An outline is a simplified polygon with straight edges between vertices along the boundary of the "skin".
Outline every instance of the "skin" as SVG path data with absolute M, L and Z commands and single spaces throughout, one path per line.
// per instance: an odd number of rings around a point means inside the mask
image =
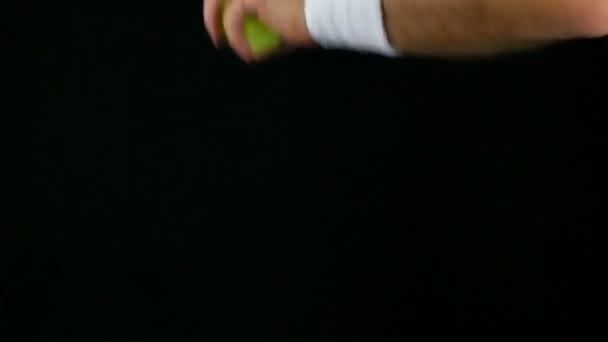
M 312 47 L 316 45 L 308 31 L 304 13 L 304 6 L 305 0 L 232 0 L 228 1 L 224 12 L 225 34 L 222 28 L 222 7 L 227 0 L 204 0 L 204 15 L 205 25 L 214 44 L 218 48 L 227 44 L 246 62 L 252 62 L 270 57 L 271 56 L 254 56 L 250 48 L 244 33 L 245 17 L 250 16 L 256 16 L 264 23 L 274 31 L 280 34 L 284 43 L 284 50 L 289 50 L 293 48 Z
M 565 39 L 598 37 L 608 35 L 608 0 L 383 0 L 385 27 L 390 42 L 396 49 L 405 51 L 410 55 L 426 55 L 436 57 L 475 56 L 487 56 L 531 48 Z M 226 35 L 221 28 L 222 6 L 225 0 L 204 0 L 204 16 L 206 28 L 216 46 L 229 45 L 245 62 L 255 62 L 259 58 L 253 56 L 243 32 L 244 18 L 249 15 L 256 15 L 266 24 L 281 35 L 287 48 L 312 47 L 316 45 L 307 28 L 304 10 L 305 0 L 229 0 L 225 13 Z

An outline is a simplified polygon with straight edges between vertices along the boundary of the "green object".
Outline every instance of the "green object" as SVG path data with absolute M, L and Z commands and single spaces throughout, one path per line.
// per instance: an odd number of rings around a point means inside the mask
M 245 31 L 253 53 L 256 55 L 264 54 L 272 51 L 280 46 L 281 40 L 280 35 L 274 32 L 258 19 L 255 17 L 250 17 L 246 19 L 245 26 Z
M 280 35 L 270 29 L 256 17 L 248 17 L 245 21 L 245 33 L 253 53 L 256 56 L 262 55 L 271 52 L 275 49 L 279 48 L 281 41 Z

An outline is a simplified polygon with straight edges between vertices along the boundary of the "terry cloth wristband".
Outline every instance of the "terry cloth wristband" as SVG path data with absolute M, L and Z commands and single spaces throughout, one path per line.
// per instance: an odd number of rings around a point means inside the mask
M 384 25 L 382 0 L 305 0 L 305 13 L 307 26 L 312 37 L 317 43 L 326 48 L 353 50 L 394 57 L 400 55 L 389 43 Z

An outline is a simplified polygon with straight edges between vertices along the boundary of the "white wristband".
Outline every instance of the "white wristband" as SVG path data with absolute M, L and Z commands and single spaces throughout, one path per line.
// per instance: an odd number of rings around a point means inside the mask
M 388 56 L 396 56 L 400 54 L 392 47 L 388 41 L 384 25 L 382 0 L 305 0 L 305 13 L 307 26 L 312 37 L 317 43 L 326 48 L 346 49 L 372 53 Z

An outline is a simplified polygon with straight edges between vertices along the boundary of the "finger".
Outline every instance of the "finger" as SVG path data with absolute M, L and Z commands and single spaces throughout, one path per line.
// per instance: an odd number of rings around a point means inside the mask
M 268 60 L 271 59 L 284 56 L 296 50 L 294 47 L 289 46 L 285 44 L 281 44 L 280 48 L 273 49 L 267 52 L 259 54 L 256 54 L 254 57 L 256 62 L 263 62 Z
M 204 8 L 203 15 L 206 28 L 210 36 L 213 43 L 216 47 L 219 47 L 224 37 L 222 25 L 222 8 L 224 0 L 204 0 Z
M 226 33 L 229 43 L 234 50 L 241 58 L 247 62 L 252 62 L 254 59 L 253 53 L 245 33 L 245 21 L 248 16 L 255 16 L 257 12 L 257 0 L 232 0 L 227 7 L 224 18 L 226 26 Z

